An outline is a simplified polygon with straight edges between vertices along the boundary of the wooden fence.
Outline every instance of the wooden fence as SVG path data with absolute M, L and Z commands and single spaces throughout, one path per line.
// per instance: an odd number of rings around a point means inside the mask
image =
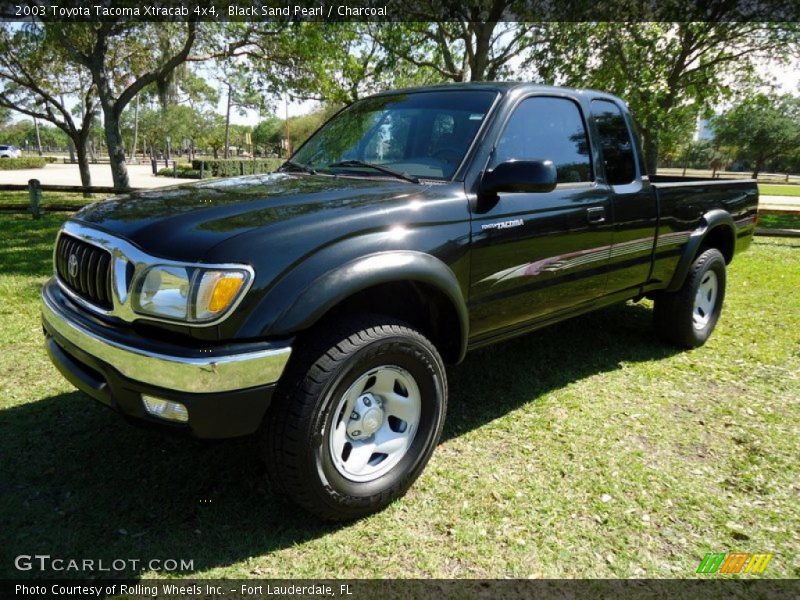
M 32 179 L 26 184 L 0 184 L 0 191 L 27 191 L 29 196 L 29 203 L 22 203 L 0 204 L 0 211 L 20 213 L 29 212 L 35 219 L 39 219 L 44 211 L 61 212 L 71 212 L 79 209 L 82 205 L 51 203 L 42 205 L 42 192 L 63 192 L 80 194 L 107 193 L 123 193 L 136 191 L 140 188 L 132 188 L 124 189 L 111 186 L 79 186 L 57 185 L 42 185 L 38 179 Z

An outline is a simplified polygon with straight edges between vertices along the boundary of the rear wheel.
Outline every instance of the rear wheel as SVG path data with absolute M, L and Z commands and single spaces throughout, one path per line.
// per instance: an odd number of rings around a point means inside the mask
M 275 487 L 312 513 L 330 520 L 353 519 L 378 511 L 403 494 L 422 472 L 440 436 L 446 408 L 447 385 L 442 360 L 433 344 L 418 332 L 403 323 L 380 317 L 348 319 L 336 326 L 316 330 L 314 337 L 306 336 L 307 347 L 299 347 L 270 408 L 263 434 L 263 441 L 268 471 Z
M 654 318 L 657 333 L 664 340 L 685 348 L 693 348 L 704 344 L 714 330 L 721 313 L 724 299 L 726 283 L 726 266 L 724 257 L 719 250 L 711 248 L 704 251 L 694 261 L 681 288 L 675 292 L 661 292 L 655 297 Z

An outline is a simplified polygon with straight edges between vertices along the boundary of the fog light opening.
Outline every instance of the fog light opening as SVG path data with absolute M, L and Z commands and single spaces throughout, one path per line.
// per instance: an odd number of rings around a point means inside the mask
M 183 404 L 143 394 L 141 395 L 146 411 L 151 415 L 163 419 L 171 421 L 184 423 L 188 422 L 188 410 Z

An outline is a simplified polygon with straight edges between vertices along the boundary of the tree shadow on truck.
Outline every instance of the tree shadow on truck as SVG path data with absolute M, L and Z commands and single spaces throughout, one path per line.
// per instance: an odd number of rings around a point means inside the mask
M 273 494 L 265 482 L 265 474 L 250 438 L 210 444 L 135 426 L 79 392 L 70 392 L 0 411 L 0 520 L 10 554 L 47 554 L 52 556 L 102 559 L 106 563 L 121 558 L 192 560 L 192 567 L 184 575 L 239 563 L 247 558 L 290 547 L 349 526 L 322 524 Z M 660 359 L 676 352 L 656 341 L 650 327 L 651 311 L 645 306 L 627 304 L 590 314 L 498 345 L 469 353 L 464 363 L 449 369 L 450 402 L 443 440 L 452 439 L 583 377 L 618 369 L 622 363 Z M 82 577 L 93 573 L 17 571 L 10 559 L 0 565 L 0 577 Z M 236 577 L 276 577 L 286 570 L 248 572 L 246 564 L 237 564 Z M 125 572 L 113 576 L 141 577 L 139 572 Z M 98 577 L 108 577 L 109 573 L 94 573 Z

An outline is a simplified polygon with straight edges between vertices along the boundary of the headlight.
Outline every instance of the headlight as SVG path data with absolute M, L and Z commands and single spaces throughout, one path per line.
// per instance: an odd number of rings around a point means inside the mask
M 217 319 L 229 309 L 241 295 L 250 278 L 250 272 L 243 269 L 208 269 L 197 267 L 188 267 L 157 265 L 147 269 L 134 286 L 133 307 L 138 314 L 173 320 L 200 323 Z

